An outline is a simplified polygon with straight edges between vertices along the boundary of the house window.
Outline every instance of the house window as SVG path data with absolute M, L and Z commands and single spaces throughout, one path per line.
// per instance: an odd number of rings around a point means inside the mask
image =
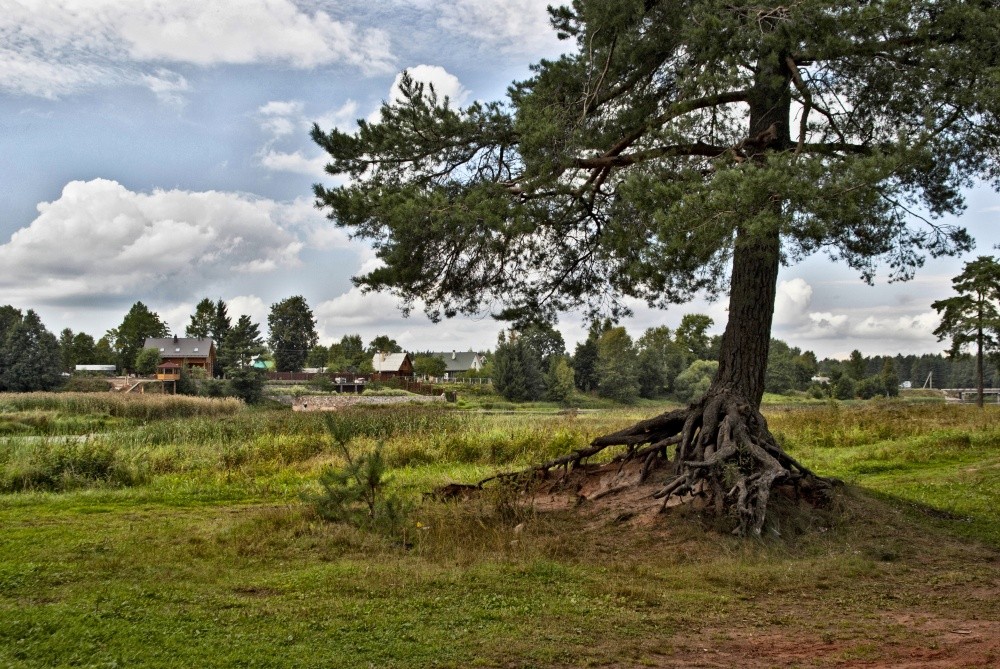
M 198 352 L 200 348 L 196 347 L 194 349 L 193 347 L 193 352 Z
M 166 350 L 162 347 L 160 347 L 159 350 L 160 352 L 164 352 Z
M 175 348 L 175 352 L 179 352 L 182 350 L 179 347 L 177 348 Z

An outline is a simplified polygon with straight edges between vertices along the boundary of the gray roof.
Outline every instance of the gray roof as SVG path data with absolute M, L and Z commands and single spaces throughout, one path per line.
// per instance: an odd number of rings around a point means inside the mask
M 450 351 L 448 352 L 433 352 L 429 354 L 442 359 L 446 362 L 446 372 L 462 372 L 471 370 L 476 368 L 474 363 L 478 358 L 480 368 L 485 362 L 485 355 L 474 351 Z
M 169 337 L 167 338 L 147 338 L 144 345 L 145 348 L 155 348 L 159 350 L 161 358 L 175 358 L 180 357 L 193 359 L 198 358 L 207 358 L 214 343 L 212 339 L 194 338 Z

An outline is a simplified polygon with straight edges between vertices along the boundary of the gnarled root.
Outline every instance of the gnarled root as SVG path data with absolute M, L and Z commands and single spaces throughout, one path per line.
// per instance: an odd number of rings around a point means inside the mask
M 746 536 L 760 535 L 764 525 L 767 506 L 773 487 L 787 486 L 817 506 L 829 502 L 831 491 L 830 481 L 820 478 L 782 450 L 770 433 L 765 420 L 757 408 L 733 391 L 717 388 L 685 409 L 675 410 L 641 422 L 618 432 L 597 438 L 589 446 L 532 468 L 536 476 L 547 477 L 552 469 L 563 468 L 567 474 L 587 459 L 612 446 L 626 446 L 626 451 L 613 459 L 621 463 L 642 462 L 637 482 L 642 482 L 655 471 L 669 470 L 668 475 L 654 497 L 663 499 L 663 509 L 671 499 L 698 496 L 719 513 L 732 510 L 737 520 L 735 534 Z M 627 482 L 612 482 L 590 498 L 607 495 L 628 486 Z M 677 446 L 671 459 L 669 451 L 671 446 Z

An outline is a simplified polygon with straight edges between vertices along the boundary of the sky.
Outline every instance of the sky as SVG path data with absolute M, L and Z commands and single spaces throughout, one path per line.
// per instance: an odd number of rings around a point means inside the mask
M 321 344 L 358 332 L 366 341 L 386 333 L 409 350 L 491 349 L 504 325 L 485 315 L 433 324 L 418 310 L 404 319 L 394 298 L 384 294 L 362 294 L 349 280 L 375 262 L 370 247 L 333 225 L 313 203 L 312 184 L 336 185 L 323 171 L 324 156 L 307 135 L 313 124 L 350 130 L 359 118 L 374 118 L 381 101 L 391 100 L 403 69 L 461 104 L 502 98 L 510 82 L 529 77 L 531 64 L 570 48 L 549 29 L 544 0 L 405 0 L 296 2 L 281 0 L 0 0 L 0 303 L 37 311 L 50 331 L 68 328 L 98 336 L 119 324 L 131 305 L 140 299 L 181 335 L 199 299 L 224 299 L 233 322 L 244 312 L 265 328 L 271 304 L 301 294 L 315 313 Z M 960 220 L 978 242 L 970 257 L 931 260 L 907 283 L 866 285 L 850 270 L 819 254 L 781 270 L 773 335 L 821 357 L 845 357 L 855 348 L 867 355 L 940 352 L 947 346 L 931 334 L 939 322 L 930 302 L 951 295 L 950 281 L 974 255 L 994 253 L 1000 197 L 985 186 L 968 191 L 968 208 Z M 720 334 L 726 319 L 726 298 L 710 303 L 701 300 L 656 312 L 636 303 L 634 316 L 622 322 L 634 337 L 655 325 L 675 326 L 685 313 L 708 313 Z M 558 324 L 570 348 L 586 334 L 582 314 L 567 313 Z

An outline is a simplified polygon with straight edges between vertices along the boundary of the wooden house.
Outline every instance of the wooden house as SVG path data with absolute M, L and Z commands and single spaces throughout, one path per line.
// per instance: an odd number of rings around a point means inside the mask
M 166 363 L 174 363 L 179 367 L 190 368 L 202 368 L 211 377 L 216 358 L 216 349 L 213 339 L 195 338 L 182 338 L 175 336 L 167 338 L 147 338 L 143 347 L 158 349 L 160 357 L 158 369 Z
M 413 376 L 413 364 L 408 353 L 377 353 L 373 355 L 372 366 L 375 373 L 381 377 L 391 376 L 400 377 L 409 377 Z

